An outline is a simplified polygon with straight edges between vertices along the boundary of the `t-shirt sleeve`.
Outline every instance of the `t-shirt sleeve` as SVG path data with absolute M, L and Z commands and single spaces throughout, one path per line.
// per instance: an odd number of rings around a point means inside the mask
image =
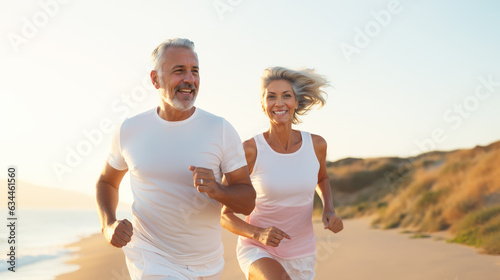
M 121 143 L 120 138 L 122 123 L 120 123 L 117 127 L 112 138 L 110 150 L 107 160 L 110 166 L 118 170 L 125 170 L 129 167 L 128 166 L 122 154 L 121 149 Z
M 241 140 L 237 132 L 231 124 L 225 120 L 223 122 L 223 156 L 221 164 L 221 169 L 224 174 L 234 171 L 246 165 L 247 164 L 243 147 Z

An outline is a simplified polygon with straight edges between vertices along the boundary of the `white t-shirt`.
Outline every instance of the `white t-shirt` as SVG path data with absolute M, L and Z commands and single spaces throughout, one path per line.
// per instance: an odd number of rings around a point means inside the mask
M 199 193 L 193 184 L 193 173 L 188 169 L 190 165 L 212 169 L 216 179 L 220 184 L 223 174 L 231 172 L 247 164 L 240 138 L 234 128 L 224 119 L 197 108 L 191 117 L 183 121 L 169 122 L 159 116 L 155 108 L 125 120 L 118 129 L 113 139 L 108 162 L 114 169 L 123 170 L 128 168 L 134 200 L 132 208 L 134 233 L 130 246 L 157 252 L 176 264 L 191 265 L 203 264 L 220 258 L 223 253 L 221 238 L 220 213 L 221 207 L 219 202 L 210 198 L 204 193 Z

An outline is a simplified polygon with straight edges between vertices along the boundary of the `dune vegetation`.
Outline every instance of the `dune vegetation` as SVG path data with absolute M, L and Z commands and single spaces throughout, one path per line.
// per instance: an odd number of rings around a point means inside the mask
M 449 230 L 455 237 L 447 241 L 480 247 L 485 252 L 491 254 L 500 254 L 500 141 L 484 147 L 479 146 L 472 149 L 447 152 L 430 152 L 411 158 L 382 158 L 364 159 L 350 158 L 328 163 L 327 168 L 329 173 L 337 211 L 341 217 L 346 218 L 368 215 L 375 215 L 373 225 L 382 228 L 402 228 L 420 232 L 431 232 Z M 320 207 L 321 203 L 317 198 L 315 206 Z

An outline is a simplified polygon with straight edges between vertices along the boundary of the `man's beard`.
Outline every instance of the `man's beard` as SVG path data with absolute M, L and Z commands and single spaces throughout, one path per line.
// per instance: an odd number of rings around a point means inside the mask
M 197 94 L 197 93 L 196 89 L 194 85 L 189 85 L 183 84 L 185 85 L 180 85 L 175 88 L 175 94 L 173 98 L 167 98 L 167 103 L 173 107 L 177 110 L 181 111 L 185 111 L 189 110 L 193 107 L 196 100 Z M 180 88 L 188 88 L 193 89 L 194 93 L 191 100 L 187 103 L 179 98 L 178 94 Z
M 187 104 L 186 102 L 179 99 L 177 95 L 175 95 L 173 99 L 168 99 L 168 103 L 176 109 L 180 111 L 186 111 L 191 109 L 194 105 L 197 95 L 194 95 L 192 99 Z

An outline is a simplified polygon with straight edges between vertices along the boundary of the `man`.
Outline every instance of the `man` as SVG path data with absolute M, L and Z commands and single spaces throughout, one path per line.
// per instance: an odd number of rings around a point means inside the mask
M 234 128 L 224 119 L 213 115 L 194 106 L 200 82 L 198 60 L 192 41 L 176 38 L 164 42 L 155 49 L 152 55 L 154 67 L 150 74 L 152 83 L 159 91 L 160 103 L 158 107 L 127 119 L 118 128 L 113 140 L 109 157 L 96 186 L 97 205 L 103 234 L 110 244 L 123 249 L 132 279 L 219 279 L 224 264 L 221 237 L 220 212 L 222 204 L 239 213 L 250 214 L 255 206 L 255 192 L 251 184 L 241 142 Z M 129 170 L 134 199 L 132 223 L 127 220 L 117 220 L 116 213 L 120 181 Z M 227 185 L 221 185 L 222 174 L 226 177 Z

